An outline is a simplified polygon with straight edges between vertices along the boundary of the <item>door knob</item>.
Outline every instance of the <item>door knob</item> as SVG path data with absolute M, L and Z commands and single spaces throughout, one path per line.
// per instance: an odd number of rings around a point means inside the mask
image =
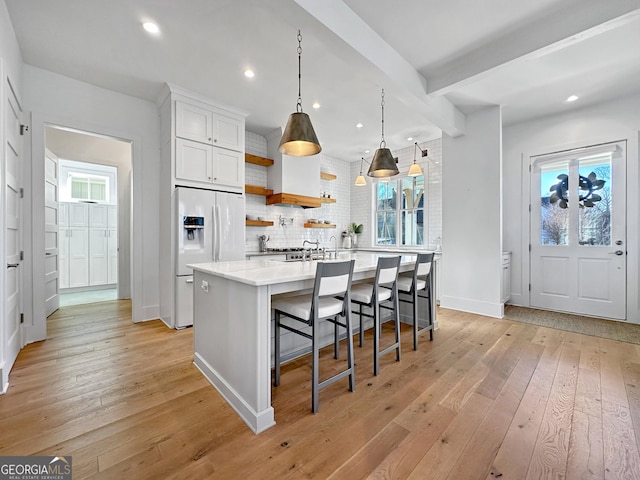
M 621 250 L 617 250 L 613 252 L 609 252 L 609 254 L 613 254 L 619 256 L 623 255 L 625 253 Z
M 19 263 L 14 263 L 16 264 L 7 264 L 7 268 L 17 268 L 19 265 Z

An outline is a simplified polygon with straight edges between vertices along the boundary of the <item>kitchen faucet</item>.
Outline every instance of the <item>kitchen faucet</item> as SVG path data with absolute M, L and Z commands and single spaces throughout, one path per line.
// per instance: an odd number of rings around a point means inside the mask
M 303 248 L 307 243 L 311 245 L 315 245 L 316 246 L 315 251 L 316 249 L 316 254 L 319 255 L 320 246 L 319 248 L 320 243 L 318 239 L 314 242 L 308 241 L 309 240 L 304 240 L 303 244 Z M 306 250 L 304 250 L 303 253 L 303 260 L 306 259 Z M 309 256 L 309 260 L 311 260 L 311 253 Z
M 332 235 L 329 240 L 330 244 L 332 238 L 335 242 L 334 257 L 334 259 L 337 259 L 337 238 L 333 235 Z M 331 258 L 331 256 L 328 257 Z

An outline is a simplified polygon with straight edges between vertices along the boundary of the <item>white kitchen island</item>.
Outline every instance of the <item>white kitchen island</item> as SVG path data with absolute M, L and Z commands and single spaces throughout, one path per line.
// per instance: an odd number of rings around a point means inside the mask
M 269 260 L 248 260 L 246 261 L 220 262 L 188 265 L 194 270 L 194 363 L 255 433 L 259 433 L 275 424 L 274 411 L 271 405 L 271 295 L 302 291 L 313 288 L 317 261 L 285 262 Z M 339 256 L 338 261 L 355 259 L 353 282 L 374 277 L 378 258 L 391 255 L 387 253 L 358 252 Z M 401 271 L 413 270 L 416 255 L 403 255 L 401 259 Z

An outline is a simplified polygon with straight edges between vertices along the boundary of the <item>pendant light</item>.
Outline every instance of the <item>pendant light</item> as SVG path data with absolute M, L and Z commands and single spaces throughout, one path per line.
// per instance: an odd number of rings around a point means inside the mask
M 418 176 L 423 175 L 423 172 L 419 164 L 416 163 L 416 150 L 421 147 L 419 147 L 417 142 L 415 142 L 414 149 L 414 158 L 413 163 L 410 167 L 408 172 L 408 176 Z M 423 151 L 420 148 L 422 156 L 425 156 Z
M 386 142 L 384 136 L 384 89 L 382 89 L 381 100 L 382 122 L 382 138 L 379 149 L 377 149 L 375 153 L 369 169 L 367 175 L 373 177 L 388 177 L 398 175 L 399 171 L 396 164 L 396 160 L 391 153 L 390 149 L 386 148 Z
M 362 168 L 364 160 L 362 156 L 361 163 L 360 172 L 355 181 L 354 185 L 357 186 L 366 186 L 366 180 L 362 173 Z
M 284 154 L 292 156 L 310 156 L 320 153 L 321 148 L 309 117 L 302 109 L 301 90 L 301 43 L 302 37 L 299 29 L 298 31 L 298 47 L 297 51 L 298 55 L 298 97 L 297 101 L 296 112 L 292 113 L 289 118 L 279 145 L 279 151 Z

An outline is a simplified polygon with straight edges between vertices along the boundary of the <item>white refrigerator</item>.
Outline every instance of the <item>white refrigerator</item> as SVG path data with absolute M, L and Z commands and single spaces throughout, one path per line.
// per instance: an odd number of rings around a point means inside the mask
M 182 187 L 177 187 L 175 193 L 177 217 L 176 261 L 175 296 L 175 317 L 174 326 L 179 329 L 193 325 L 193 271 L 185 265 L 189 264 L 239 260 L 245 260 L 245 195 Z

